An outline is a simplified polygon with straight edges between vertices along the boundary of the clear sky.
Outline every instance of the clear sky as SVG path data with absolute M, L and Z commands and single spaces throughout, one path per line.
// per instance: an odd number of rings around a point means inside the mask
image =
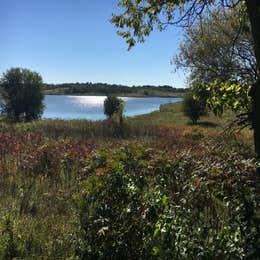
M 113 12 L 117 12 L 117 0 L 0 0 L 0 70 L 1 74 L 9 68 L 14 67 L 23 67 L 39 72 L 46 83 L 81 82 L 99 82 L 132 85 L 142 85 L 146 84 L 157 85 L 171 85 L 175 87 L 184 87 L 184 76 L 180 73 L 173 73 L 174 68 L 170 63 L 171 58 L 176 55 L 181 38 L 181 30 L 170 26 L 167 31 L 161 33 L 154 31 L 144 44 L 140 44 L 128 52 L 126 42 L 116 34 L 116 29 L 109 21 Z

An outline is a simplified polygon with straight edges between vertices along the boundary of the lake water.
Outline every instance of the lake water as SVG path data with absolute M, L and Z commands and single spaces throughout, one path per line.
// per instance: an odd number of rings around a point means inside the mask
M 80 119 L 97 120 L 101 120 L 106 118 L 103 112 L 103 104 L 106 96 L 78 96 L 56 95 L 46 95 L 44 100 L 45 106 L 45 110 L 42 118 L 56 119 L 54 118 L 67 119 Z M 175 103 L 181 101 L 181 98 L 163 98 L 155 97 L 147 98 L 125 97 L 119 97 L 125 101 L 125 106 L 124 115 L 129 116 L 133 116 L 137 115 L 146 114 L 159 109 L 161 104 L 171 103 Z

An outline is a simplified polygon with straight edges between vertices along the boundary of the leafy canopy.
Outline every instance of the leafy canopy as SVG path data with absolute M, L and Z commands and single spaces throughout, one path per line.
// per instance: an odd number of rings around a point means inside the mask
M 164 30 L 169 25 L 179 25 L 187 28 L 184 42 L 181 46 L 180 50 L 180 54 L 175 61 L 177 67 L 185 68 L 190 72 L 191 86 L 198 88 L 199 93 L 203 92 L 203 98 L 211 97 L 208 104 L 216 114 L 221 114 L 226 106 L 236 111 L 247 111 L 250 106 L 250 99 L 248 95 L 249 90 L 257 75 L 256 66 L 256 61 L 253 48 L 253 42 L 247 15 L 245 1 L 239 0 L 223 0 L 219 1 L 193 0 L 163 0 L 159 1 L 155 0 L 121 0 L 118 5 L 121 10 L 120 14 L 114 14 L 111 21 L 119 29 L 117 34 L 126 39 L 130 50 L 137 42 L 143 42 L 153 29 Z
M 197 18 L 197 17 L 210 11 L 213 6 L 218 7 L 225 7 L 232 8 L 239 4 L 243 0 L 222 0 L 220 1 L 208 0 L 146 0 L 121 0 L 117 6 L 121 9 L 121 13 L 113 15 L 111 21 L 115 26 L 119 28 L 118 34 L 125 39 L 128 44 L 130 50 L 137 42 L 143 42 L 146 36 L 150 34 L 155 27 L 162 32 L 168 25 L 181 25 L 187 27 L 191 26 Z
M 186 69 L 191 73 L 190 78 L 192 81 L 197 80 L 206 83 L 210 82 L 216 79 L 220 79 L 222 81 L 231 80 L 235 81 L 248 79 L 256 79 L 256 60 L 254 50 L 253 41 L 248 20 L 244 13 L 240 5 L 238 8 L 223 12 L 213 11 L 210 16 L 204 16 L 195 24 L 186 30 L 183 41 L 180 45 L 180 51 L 176 58 L 173 61 L 178 68 Z
M 257 76 L 256 63 L 256 59 L 254 53 L 253 42 L 247 17 L 244 15 L 243 8 L 239 7 L 225 12 L 212 12 L 210 16 L 205 16 L 186 31 L 183 42 L 180 46 L 180 51 L 177 57 L 173 61 L 177 69 L 180 68 L 189 71 L 189 82 L 191 87 L 195 90 L 200 98 L 207 99 L 208 104 L 215 114 L 221 115 L 226 107 L 236 112 L 247 112 L 251 110 L 251 101 L 249 97 L 249 90 Z

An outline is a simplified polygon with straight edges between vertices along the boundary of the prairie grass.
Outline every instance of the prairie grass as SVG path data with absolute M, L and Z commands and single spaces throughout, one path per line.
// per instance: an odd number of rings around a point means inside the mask
M 61 120 L 42 120 L 29 123 L 8 123 L 1 121 L 0 126 L 0 259 L 117 259 L 121 257 L 128 259 L 256 259 L 259 249 L 258 223 L 259 219 L 258 190 L 259 182 L 255 173 L 256 162 L 254 155 L 251 131 L 230 132 L 222 130 L 233 116 L 229 113 L 223 119 L 217 119 L 211 115 L 202 119 L 203 124 L 196 126 L 188 125 L 180 109 L 180 104 L 162 106 L 160 112 L 155 112 L 149 115 L 126 119 L 124 136 L 119 137 L 115 134 L 117 125 L 109 121 L 101 121 L 95 122 L 80 120 L 65 121 Z

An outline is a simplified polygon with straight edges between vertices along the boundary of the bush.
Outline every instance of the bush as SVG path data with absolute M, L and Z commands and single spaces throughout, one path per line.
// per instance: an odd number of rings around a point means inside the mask
M 187 93 L 184 97 L 183 104 L 183 111 L 185 115 L 191 119 L 193 124 L 197 124 L 197 122 L 201 116 L 206 115 L 206 107 L 205 103 L 201 101 L 191 93 Z
M 8 118 L 16 120 L 23 119 L 28 120 L 38 119 L 42 114 L 44 106 L 43 103 L 44 96 L 43 89 L 43 81 L 41 77 L 38 73 L 26 69 L 16 68 L 12 68 L 3 74 L 1 81 L 1 94 L 3 101 L 2 108 L 3 112 L 7 114 Z
M 115 96 L 109 96 L 105 99 L 104 104 L 104 113 L 109 117 L 110 121 L 113 131 L 113 136 L 118 137 L 123 137 L 126 129 L 125 128 L 126 124 L 125 126 L 123 118 L 124 105 L 125 105 L 123 100 L 120 99 Z
M 122 100 L 115 96 L 107 96 L 107 97 L 104 102 L 104 114 L 110 118 L 119 110 L 120 106 L 120 105 L 122 102 Z
M 225 148 L 223 143 L 213 148 L 212 144 L 208 143 L 206 148 L 200 159 L 194 158 L 188 153 L 184 153 L 174 160 L 167 155 L 146 149 L 139 145 L 123 147 L 112 152 L 100 152 L 95 155 L 96 159 L 91 168 L 92 174 L 85 183 L 85 190 L 80 199 L 80 212 L 81 234 L 77 255 L 82 259 L 206 259 L 256 259 L 258 254 L 259 246 L 258 226 L 259 214 L 256 191 L 258 183 L 254 181 L 255 171 L 255 161 L 245 159 L 235 152 Z

